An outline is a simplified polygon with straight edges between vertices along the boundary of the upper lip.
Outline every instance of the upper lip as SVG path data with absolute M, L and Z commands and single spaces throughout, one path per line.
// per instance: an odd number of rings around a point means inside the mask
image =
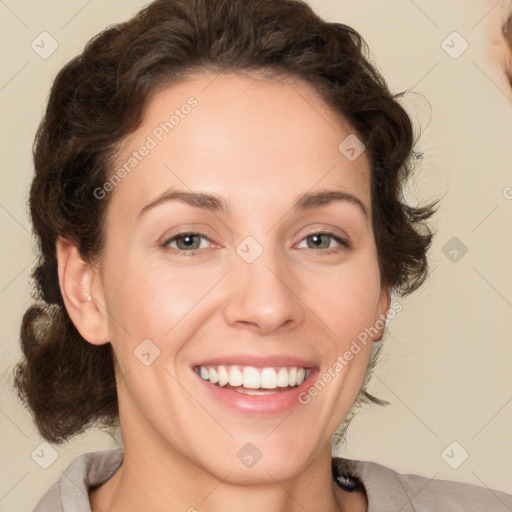
M 258 368 L 271 367 L 280 367 L 291 366 L 307 368 L 314 368 L 318 364 L 311 360 L 308 360 L 289 355 L 278 355 L 272 356 L 250 355 L 246 354 L 232 355 L 220 356 L 203 360 L 192 365 L 194 367 L 205 366 L 228 365 L 250 366 Z

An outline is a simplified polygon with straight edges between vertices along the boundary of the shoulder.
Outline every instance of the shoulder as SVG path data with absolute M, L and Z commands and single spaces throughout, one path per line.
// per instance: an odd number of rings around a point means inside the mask
M 59 482 L 55 482 L 46 492 L 40 499 L 33 510 L 33 512 L 62 512 L 62 508 L 59 489 Z
M 118 448 L 88 452 L 77 456 L 63 472 L 59 480 L 51 486 L 38 502 L 33 512 L 91 512 L 88 492 L 90 488 L 102 484 L 112 476 L 122 464 L 123 458 L 123 448 Z
M 475 485 L 426 477 L 414 474 L 402 474 L 390 468 L 377 463 L 366 461 L 358 461 L 340 458 L 333 458 L 333 476 L 339 485 L 347 490 L 363 485 L 368 499 L 368 512 L 395 512 L 399 510 L 403 512 L 427 511 L 438 512 L 448 511 L 479 512 L 483 510 L 487 512 L 504 512 L 512 510 L 512 495 L 499 491 Z

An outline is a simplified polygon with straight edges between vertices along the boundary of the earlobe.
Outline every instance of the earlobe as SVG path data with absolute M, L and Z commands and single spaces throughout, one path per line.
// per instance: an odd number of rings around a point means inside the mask
M 95 269 L 83 259 L 75 243 L 59 237 L 56 245 L 58 265 L 58 274 L 59 284 L 66 309 L 74 325 L 84 339 L 95 345 L 103 344 L 109 342 L 105 309 L 101 306 L 104 302 L 100 279 Z

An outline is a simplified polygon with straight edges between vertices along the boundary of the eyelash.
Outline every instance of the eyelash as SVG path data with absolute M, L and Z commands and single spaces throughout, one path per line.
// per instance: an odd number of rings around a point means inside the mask
M 315 236 L 321 235 L 329 237 L 336 241 L 342 248 L 349 249 L 350 245 L 348 241 L 335 234 L 331 232 L 325 231 L 321 231 L 317 232 L 314 232 L 302 238 L 301 242 L 306 239 Z M 322 249 L 318 249 L 308 248 L 308 249 L 317 253 L 324 254 L 332 254 L 336 252 L 336 248 Z
M 209 240 L 208 236 L 202 233 L 196 232 L 182 232 L 184 233 L 179 233 L 168 239 L 161 244 L 162 248 L 173 252 L 182 253 L 183 256 L 195 256 L 205 249 L 197 249 L 189 251 L 172 248 L 168 245 L 178 239 L 193 236 L 198 236 L 203 238 Z M 348 241 L 331 232 L 319 231 L 310 234 L 302 238 L 300 242 L 311 237 L 321 235 L 330 237 L 337 242 L 343 247 L 347 249 L 351 247 Z M 310 250 L 320 254 L 333 254 L 335 248 L 323 249 L 319 249 L 307 248 Z
M 195 256 L 197 253 L 202 251 L 202 249 L 198 249 L 189 251 L 182 250 L 168 247 L 170 243 L 178 239 L 187 237 L 192 236 L 199 236 L 207 240 L 209 240 L 208 236 L 202 233 L 196 232 L 183 232 L 177 234 L 163 242 L 161 245 L 162 248 L 169 251 L 181 253 L 185 256 Z

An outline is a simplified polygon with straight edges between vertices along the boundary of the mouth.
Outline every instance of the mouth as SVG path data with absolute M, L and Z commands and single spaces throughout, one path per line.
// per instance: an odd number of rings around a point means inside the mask
M 238 413 L 269 417 L 286 413 L 302 404 L 300 397 L 312 384 L 320 369 L 312 363 L 303 361 L 304 366 L 297 365 L 298 361 L 294 364 L 290 361 L 268 361 L 265 366 L 245 365 L 232 359 L 228 362 L 218 361 L 207 362 L 192 367 L 197 379 L 207 398 L 222 407 Z
M 206 365 L 204 366 L 197 366 L 193 369 L 202 379 L 221 388 L 253 396 L 274 394 L 286 392 L 299 386 L 308 378 L 312 371 L 310 368 L 295 366 L 267 367 L 262 368 L 250 366 L 228 365 Z

